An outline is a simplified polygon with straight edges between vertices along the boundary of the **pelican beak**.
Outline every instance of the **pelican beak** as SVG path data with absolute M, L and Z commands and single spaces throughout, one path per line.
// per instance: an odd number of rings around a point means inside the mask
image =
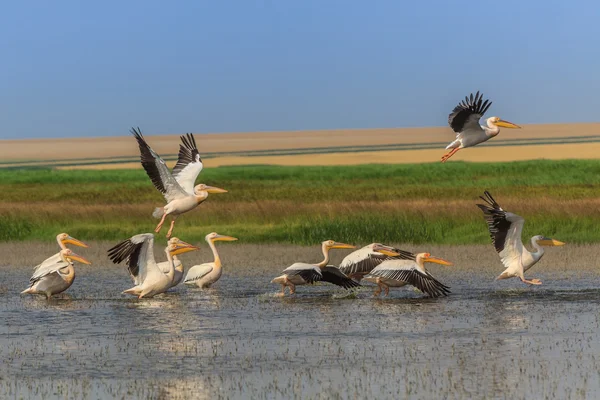
M 227 193 L 227 190 L 216 187 L 208 186 L 207 185 L 205 191 L 208 193 L 216 194 L 219 193 Z
M 177 247 L 175 250 L 171 251 L 171 255 L 177 255 L 197 250 L 199 250 L 199 247 L 180 241 L 181 242 L 177 243 Z
M 431 257 L 424 258 L 423 261 L 425 262 L 429 262 L 443 265 L 447 266 L 451 266 L 454 264 L 450 262 L 440 258 L 429 256 Z
M 517 125 L 507 121 L 500 119 L 499 121 L 495 123 L 495 125 L 506 128 L 515 129 L 521 129 L 521 127 Z
M 237 241 L 238 239 L 234 237 L 222 235 L 217 235 L 214 239 L 214 240 L 223 241 Z
M 388 246 L 382 245 L 377 245 L 379 246 L 374 246 L 373 250 L 376 252 L 392 257 L 394 257 L 400 255 L 398 252 L 396 252 L 394 248 Z
M 554 239 L 544 237 L 540 240 L 537 241 L 538 244 L 544 246 L 561 246 L 565 245 L 565 243 Z
M 69 236 L 64 240 L 61 242 L 64 244 L 70 244 L 81 247 L 88 248 L 89 246 L 83 242 L 79 240 L 72 237 L 73 236 Z
M 66 257 L 69 260 L 74 261 L 72 260 L 77 261 L 84 264 L 90 265 L 92 263 L 83 257 L 74 253 L 73 252 L 70 256 Z
M 329 248 L 334 249 L 354 249 L 357 247 L 352 245 L 338 242 L 334 242 L 334 244 Z

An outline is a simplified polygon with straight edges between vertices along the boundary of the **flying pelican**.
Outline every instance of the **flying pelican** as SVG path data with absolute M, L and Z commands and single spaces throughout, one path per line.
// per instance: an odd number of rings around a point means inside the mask
M 484 191 L 484 197 L 479 196 L 486 204 L 476 204 L 483 211 L 485 220 L 486 220 L 492 241 L 506 269 L 497 279 L 506 279 L 514 277 L 519 277 L 523 283 L 538 285 L 543 283 L 538 279 L 526 280 L 523 273 L 528 270 L 541 259 L 544 253 L 544 249 L 540 246 L 561 246 L 566 244 L 557 240 L 538 235 L 531 237 L 531 245 L 537 251 L 533 252 L 528 251 L 523 245 L 521 236 L 524 223 L 524 219 L 520 216 L 503 210 L 488 191 Z
M 384 261 L 391 258 L 406 259 L 413 257 L 412 253 L 397 249 L 378 243 L 372 243 L 347 255 L 342 261 L 339 266 L 340 271 L 358 282 L 373 269 Z
M 434 278 L 425 268 L 424 263 L 429 262 L 449 266 L 453 264 L 440 258 L 434 257 L 427 253 L 411 254 L 413 253 L 404 252 L 406 257 L 409 253 L 411 259 L 389 259 L 384 261 L 372 270 L 364 279 L 378 285 L 378 288 L 374 291 L 374 296 L 379 296 L 383 288 L 387 297 L 389 291 L 389 287 L 401 287 L 409 284 L 416 287 L 421 291 L 432 297 L 436 297 L 445 296 L 450 293 L 449 288 Z
M 359 284 L 348 277 L 335 266 L 327 265 L 329 261 L 329 253 L 330 249 L 354 249 L 356 246 L 336 242 L 332 240 L 322 241 L 322 252 L 324 256 L 324 260 L 317 264 L 311 264 L 298 262 L 293 264 L 283 271 L 282 275 L 273 279 L 271 283 L 282 284 L 281 296 L 285 296 L 285 287 L 289 286 L 291 295 L 295 293 L 295 286 L 300 285 L 311 284 L 318 281 L 325 281 L 348 289 L 354 287 L 361 286 Z
M 117 263 L 127 260 L 129 270 L 131 275 L 136 274 L 135 283 L 134 287 L 124 291 L 123 293 L 138 296 L 138 298 L 147 297 L 151 297 L 164 292 L 171 288 L 174 282 L 175 274 L 173 256 L 187 252 L 197 250 L 198 248 L 180 240 L 176 242 L 170 241 L 165 250 L 168 262 L 168 271 L 164 272 L 155 261 L 153 248 L 154 244 L 154 235 L 150 233 L 136 235 L 116 245 L 107 251 L 112 262 Z
M 222 272 L 222 264 L 214 242 L 217 241 L 234 241 L 238 240 L 237 238 L 221 235 L 213 232 L 206 235 L 205 239 L 212 251 L 214 258 L 214 262 L 205 263 L 191 267 L 188 272 L 184 280 L 184 284 L 196 285 L 201 288 L 207 288 L 220 279 Z
M 75 278 L 75 271 L 73 265 L 73 261 L 77 261 L 86 264 L 92 264 L 82 256 L 75 254 L 71 249 L 63 249 L 57 254 L 50 257 L 37 266 L 32 277 L 30 279 L 30 287 L 20 293 L 25 294 L 44 294 L 48 299 L 55 294 L 61 293 L 71 286 Z
M 491 117 L 486 119 L 486 125 L 480 125 L 479 122 L 492 103 L 488 100 L 483 101 L 483 95 L 478 92 L 474 95 L 471 93 L 470 97 L 465 97 L 465 100 L 458 104 L 449 115 L 448 120 L 449 125 L 456 133 L 456 139 L 445 148 L 451 150 L 442 157 L 441 161 L 445 162 L 462 148 L 471 147 L 484 142 L 499 134 L 501 127 L 514 129 L 522 127 L 507 121 L 503 120 L 498 117 Z
M 62 251 L 63 250 L 67 249 L 66 244 L 70 244 L 81 247 L 88 248 L 88 245 L 81 241 L 77 239 L 73 238 L 73 237 L 66 233 L 61 233 L 56 236 L 56 238 L 57 242 Z
M 181 141 L 178 160 L 171 173 L 163 160 L 145 141 L 139 128 L 132 128 L 131 132 L 137 140 L 141 155 L 141 163 L 154 185 L 163 195 L 167 203 L 164 207 L 159 207 L 154 210 L 153 217 L 161 219 L 155 230 L 156 234 L 160 231 L 168 214 L 172 216 L 171 224 L 166 238 L 170 238 L 174 227 L 175 221 L 180 214 L 190 211 L 207 199 L 209 193 L 226 193 L 226 190 L 202 184 L 194 186 L 195 181 L 203 166 L 193 135 L 189 133 L 185 136 L 181 136 Z

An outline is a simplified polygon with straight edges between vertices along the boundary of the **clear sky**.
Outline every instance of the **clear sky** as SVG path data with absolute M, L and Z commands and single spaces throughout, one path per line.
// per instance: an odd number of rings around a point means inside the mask
M 455 103 L 471 91 L 482 90 L 494 103 L 488 112 L 516 123 L 591 122 L 600 120 L 600 4 L 596 1 L 398 1 L 306 0 L 170 1 L 4 1 L 0 8 L 0 138 L 127 135 L 130 127 L 139 125 L 146 134 L 387 127 L 442 126 Z

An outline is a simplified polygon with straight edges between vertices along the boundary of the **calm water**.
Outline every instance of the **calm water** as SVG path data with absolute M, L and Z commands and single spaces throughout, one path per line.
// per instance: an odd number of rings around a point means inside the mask
M 268 283 L 274 274 L 259 270 L 259 276 L 247 276 L 241 272 L 225 275 L 213 290 L 204 291 L 181 288 L 156 299 L 138 300 L 119 294 L 130 285 L 125 270 L 113 267 L 80 267 L 76 281 L 63 298 L 47 302 L 43 297 L 17 295 L 26 286 L 30 269 L 0 268 L 0 301 L 0 398 L 272 398 L 589 398 L 600 398 L 600 279 L 598 275 L 546 276 L 541 272 L 534 275 L 545 281 L 542 287 L 528 288 L 516 281 L 496 282 L 489 275 L 473 276 L 466 272 L 444 270 L 436 275 L 453 289 L 451 297 L 424 300 L 418 292 L 408 289 L 393 290 L 389 299 L 371 299 L 371 288 L 344 298 L 344 292 L 329 286 L 299 287 L 295 298 L 274 298 L 277 287 Z

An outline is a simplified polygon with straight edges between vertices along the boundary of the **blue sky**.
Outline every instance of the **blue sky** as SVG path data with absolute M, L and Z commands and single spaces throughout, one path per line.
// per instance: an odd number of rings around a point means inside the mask
M 387 127 L 442 126 L 454 104 L 471 91 L 482 90 L 494 103 L 489 112 L 517 123 L 591 122 L 600 120 L 600 54 L 598 50 L 600 5 L 593 1 L 489 1 L 467 2 L 437 1 L 332 1 L 325 0 L 217 1 L 27 1 L 3 2 L 0 8 L 0 138 L 127 135 L 130 126 L 140 126 L 146 134 Z

